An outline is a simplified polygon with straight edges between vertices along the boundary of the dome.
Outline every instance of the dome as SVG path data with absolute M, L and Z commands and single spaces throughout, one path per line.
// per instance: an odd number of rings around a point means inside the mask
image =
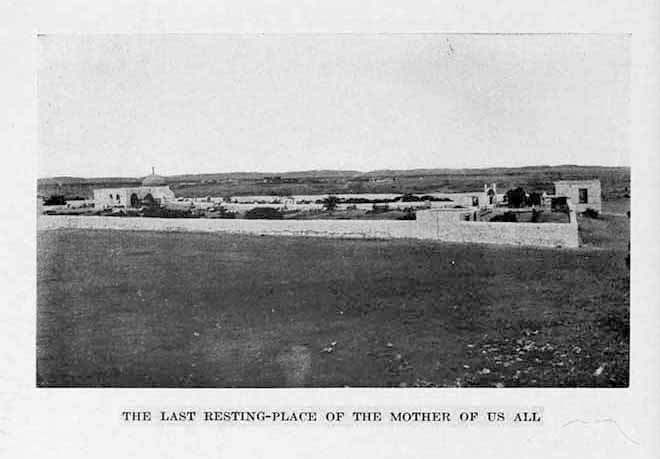
M 153 170 L 152 169 L 152 174 L 144 178 L 142 182 L 142 186 L 162 186 L 167 185 L 166 179 L 162 176 L 158 175 L 155 174 Z

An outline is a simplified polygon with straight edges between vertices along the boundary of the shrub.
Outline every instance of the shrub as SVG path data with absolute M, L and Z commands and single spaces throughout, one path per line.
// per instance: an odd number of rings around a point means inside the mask
M 535 206 L 540 206 L 542 203 L 542 196 L 540 193 L 536 192 L 532 192 L 529 194 L 528 205 Z
M 416 213 L 414 210 L 410 209 L 406 209 L 404 215 L 398 217 L 398 220 L 416 220 Z
M 323 206 L 326 210 L 331 211 L 335 209 L 340 202 L 340 198 L 331 195 L 325 198 L 321 201 Z
M 433 201 L 450 202 L 453 200 L 452 199 L 445 197 L 439 198 L 429 195 L 424 195 L 422 196 L 421 196 L 420 200 L 425 201 Z
M 395 199 L 395 201 L 408 202 L 418 202 L 422 200 L 423 199 L 410 193 L 407 193 Z
M 142 216 L 147 217 L 170 218 L 193 218 L 197 216 L 192 213 L 190 209 L 175 209 L 160 207 L 145 207 L 141 212 Z
M 209 218 L 216 218 L 231 219 L 236 218 L 236 212 L 228 211 L 225 207 L 221 206 L 216 206 L 216 207 L 209 209 L 202 213 L 204 217 Z
M 244 219 L 283 219 L 283 213 L 279 210 L 275 208 L 267 207 L 256 207 L 249 210 L 245 213 Z
M 48 206 L 53 205 L 65 205 L 66 203 L 65 197 L 62 195 L 51 195 L 50 197 L 44 200 L 44 205 Z
M 518 218 L 516 213 L 512 212 L 505 212 L 505 213 L 498 215 L 496 215 L 489 220 L 491 222 L 518 222 Z
M 372 209 L 371 211 L 368 211 L 368 213 L 381 213 L 388 212 L 390 207 L 386 204 L 373 204 Z
M 590 218 L 596 219 L 599 218 L 599 214 L 597 210 L 591 208 L 587 208 L 583 213 L 584 216 Z
M 517 188 L 506 191 L 506 200 L 508 204 L 508 207 L 513 208 L 517 208 L 526 207 L 528 199 L 526 194 L 523 188 L 517 186 Z

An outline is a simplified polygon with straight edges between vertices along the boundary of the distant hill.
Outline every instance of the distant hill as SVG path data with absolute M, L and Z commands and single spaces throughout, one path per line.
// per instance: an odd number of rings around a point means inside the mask
M 447 168 L 416 169 L 398 170 L 384 169 L 371 171 L 361 174 L 365 176 L 415 176 L 470 175 L 515 175 L 516 173 L 527 174 L 538 172 L 539 173 L 557 172 L 561 173 L 566 172 L 576 172 L 594 170 L 594 171 L 611 170 L 629 171 L 630 167 L 598 166 L 564 165 L 551 166 L 547 165 L 537 165 L 533 166 L 507 167 L 471 168 L 457 168 L 455 169 Z
M 311 170 L 307 171 L 277 172 L 239 172 L 217 173 L 182 174 L 166 176 L 166 179 L 171 182 L 234 179 L 240 180 L 261 179 L 265 177 L 298 178 L 326 177 L 330 178 L 337 177 L 351 177 L 363 174 L 359 171 L 335 170 Z M 38 185 L 65 185 L 84 184 L 107 183 L 137 183 L 142 181 L 146 177 L 94 177 L 90 178 L 66 176 L 51 177 L 38 179 Z
M 58 176 L 54 177 L 44 178 L 37 179 L 38 186 L 59 185 L 97 184 L 102 183 L 110 184 L 115 183 L 140 183 L 143 178 L 125 177 L 99 177 L 89 178 L 65 176 Z
M 488 183 L 497 183 L 498 189 L 503 191 L 520 186 L 528 190 L 540 192 L 553 190 L 553 183 L 558 180 L 599 178 L 601 182 L 604 199 L 630 196 L 630 167 L 616 167 L 563 165 L 558 166 L 532 166 L 512 168 L 490 168 L 456 169 L 440 168 L 397 170 L 384 169 L 365 172 L 349 170 L 322 170 L 279 172 L 246 172 L 187 174 L 173 175 L 166 178 L 176 196 L 183 197 L 258 195 L 282 196 L 316 194 L 466 192 L 478 190 Z M 91 198 L 95 188 L 105 188 L 139 186 L 144 177 L 99 177 L 89 178 L 63 176 L 39 179 L 36 193 L 43 198 L 61 194 L 67 199 Z
M 561 173 L 587 172 L 591 169 L 595 172 L 612 171 L 630 172 L 630 167 L 563 165 L 554 166 L 538 165 L 536 166 L 479 168 L 464 168 L 460 169 L 442 168 L 428 168 L 396 170 L 388 169 L 375 170 L 366 172 L 351 170 L 317 170 L 282 172 L 239 172 L 217 173 L 185 174 L 166 176 L 167 180 L 174 183 L 179 182 L 210 180 L 226 180 L 231 179 L 240 180 L 261 179 L 267 177 L 296 178 L 337 178 L 397 176 L 439 176 L 446 175 L 450 176 L 463 175 L 467 176 L 500 175 L 504 174 L 509 175 L 552 172 Z M 38 178 L 38 185 L 57 185 L 131 183 L 139 183 L 145 177 L 97 177 L 89 178 L 65 176 Z

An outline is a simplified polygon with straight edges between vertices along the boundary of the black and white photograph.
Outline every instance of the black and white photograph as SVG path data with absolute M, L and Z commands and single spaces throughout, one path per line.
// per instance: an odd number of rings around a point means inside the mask
M 236 0 L 38 1 L 0 3 L 0 80 L 3 198 L 0 208 L 0 288 L 3 314 L 0 326 L 0 458 L 264 458 L 333 457 L 430 458 L 515 457 L 652 458 L 659 452 L 660 247 L 654 197 L 660 195 L 660 4 L 649 0 L 545 2 L 536 0 L 379 2 Z
M 626 388 L 630 378 L 630 104 L 631 66 L 629 34 L 490 34 L 384 33 L 274 34 L 42 34 L 38 35 L 37 113 L 38 122 L 36 354 L 35 382 L 38 387 L 117 388 L 512 388 Z

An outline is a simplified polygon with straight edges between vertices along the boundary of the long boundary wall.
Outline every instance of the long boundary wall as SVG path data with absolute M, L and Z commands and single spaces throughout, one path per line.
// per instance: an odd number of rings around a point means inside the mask
M 256 220 L 234 219 L 172 219 L 137 217 L 63 216 L 38 216 L 37 230 L 45 230 L 61 228 L 196 232 L 222 232 L 244 234 L 275 235 L 362 239 L 385 239 L 408 238 L 468 243 L 480 243 L 551 247 L 579 247 L 577 223 L 542 223 L 472 222 L 460 221 L 457 214 L 448 218 L 446 212 L 428 210 L 418 212 L 416 220 Z
M 65 228 L 159 231 L 204 232 L 221 232 L 245 234 L 302 236 L 341 238 L 389 239 L 394 238 L 432 238 L 432 233 L 422 234 L 415 220 L 268 220 L 184 218 L 113 217 L 90 216 L 38 216 L 38 230 Z

